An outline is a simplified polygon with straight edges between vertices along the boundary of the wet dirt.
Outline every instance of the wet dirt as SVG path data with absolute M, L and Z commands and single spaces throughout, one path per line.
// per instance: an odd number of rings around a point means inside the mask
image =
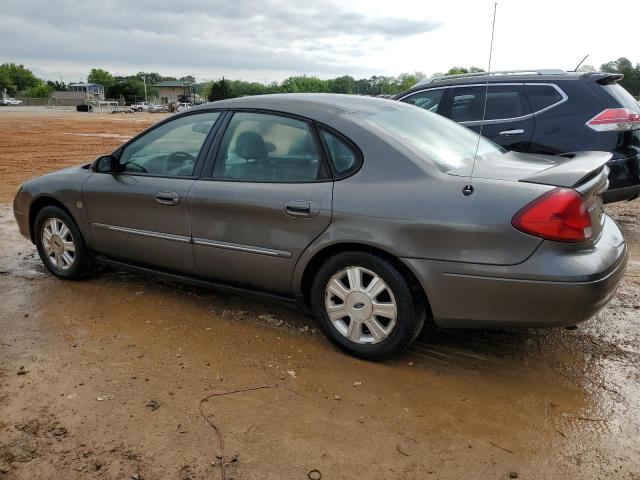
M 265 389 L 209 399 L 201 408 L 224 435 L 226 479 L 316 479 L 319 471 L 323 479 L 400 479 L 517 478 L 640 478 L 640 204 L 636 202 L 606 207 L 624 229 L 632 253 L 627 272 L 615 299 L 593 319 L 572 330 L 479 331 L 426 328 L 410 351 L 386 363 L 367 363 L 337 352 L 316 329 L 308 314 L 292 306 L 156 280 L 108 269 L 97 270 L 86 282 L 56 280 L 44 270 L 32 244 L 18 234 L 9 202 L 18 182 L 42 172 L 93 159 L 160 118 L 154 115 L 107 116 L 53 112 L 0 113 L 0 350 L 0 478 L 220 479 L 218 438 L 199 412 L 200 400 L 210 393 L 277 384 L 289 389 Z M 119 135 L 111 136 L 59 135 L 64 132 Z

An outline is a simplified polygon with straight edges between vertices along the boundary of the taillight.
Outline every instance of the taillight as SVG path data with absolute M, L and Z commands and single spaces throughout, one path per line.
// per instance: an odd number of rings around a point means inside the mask
M 640 114 L 627 108 L 614 108 L 610 109 L 606 109 L 587 122 L 586 125 L 597 131 L 623 131 L 632 130 L 640 128 Z
M 515 215 L 511 224 L 517 229 L 525 233 L 546 239 L 565 242 L 580 242 L 588 239 L 592 236 L 591 219 L 582 196 L 572 189 L 562 188 L 556 188 L 538 198 L 526 206 Z

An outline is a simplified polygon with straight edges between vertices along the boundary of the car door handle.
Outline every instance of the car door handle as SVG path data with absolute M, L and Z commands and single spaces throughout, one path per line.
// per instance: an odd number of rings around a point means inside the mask
M 320 209 L 318 205 L 312 202 L 308 201 L 290 201 L 285 206 L 285 212 L 291 216 L 304 217 L 309 217 L 314 216 L 318 214 Z
M 173 192 L 158 192 L 155 197 L 156 202 L 163 205 L 174 206 L 179 204 L 180 197 L 177 193 Z
M 522 134 L 524 133 L 524 129 L 511 129 L 513 130 L 508 130 L 500 132 L 499 135 L 509 136 L 513 136 Z

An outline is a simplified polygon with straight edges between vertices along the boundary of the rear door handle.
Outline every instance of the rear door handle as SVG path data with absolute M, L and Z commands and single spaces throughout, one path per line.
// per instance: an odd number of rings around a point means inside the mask
M 180 197 L 177 193 L 173 192 L 160 192 L 155 195 L 156 202 L 163 205 L 174 206 L 179 204 Z
M 509 136 L 513 136 L 522 134 L 524 133 L 524 129 L 511 129 L 513 130 L 508 130 L 500 132 L 499 135 Z
M 307 201 L 289 201 L 285 206 L 285 212 L 291 216 L 302 217 L 307 217 L 316 216 L 319 212 L 319 206 L 313 202 Z

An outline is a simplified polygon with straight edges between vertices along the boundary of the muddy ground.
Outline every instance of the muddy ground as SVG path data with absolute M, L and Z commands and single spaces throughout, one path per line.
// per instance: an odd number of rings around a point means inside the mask
M 426 329 L 411 350 L 387 363 L 367 363 L 339 353 L 317 332 L 309 315 L 288 305 L 163 282 L 111 270 L 99 270 L 86 282 L 59 281 L 44 271 L 32 245 L 18 234 L 9 202 L 20 181 L 43 172 L 91 160 L 162 117 L 148 114 L 105 115 L 0 109 L 0 292 L 0 479 L 130 479 L 220 479 L 220 447 L 214 430 L 199 413 L 200 402 L 207 394 L 266 385 L 284 386 L 212 398 L 201 407 L 224 436 L 225 478 L 250 479 L 436 479 L 565 478 L 640 479 L 640 202 L 607 207 L 623 228 L 632 251 L 627 273 L 615 299 L 596 317 L 573 330 L 479 331 Z

